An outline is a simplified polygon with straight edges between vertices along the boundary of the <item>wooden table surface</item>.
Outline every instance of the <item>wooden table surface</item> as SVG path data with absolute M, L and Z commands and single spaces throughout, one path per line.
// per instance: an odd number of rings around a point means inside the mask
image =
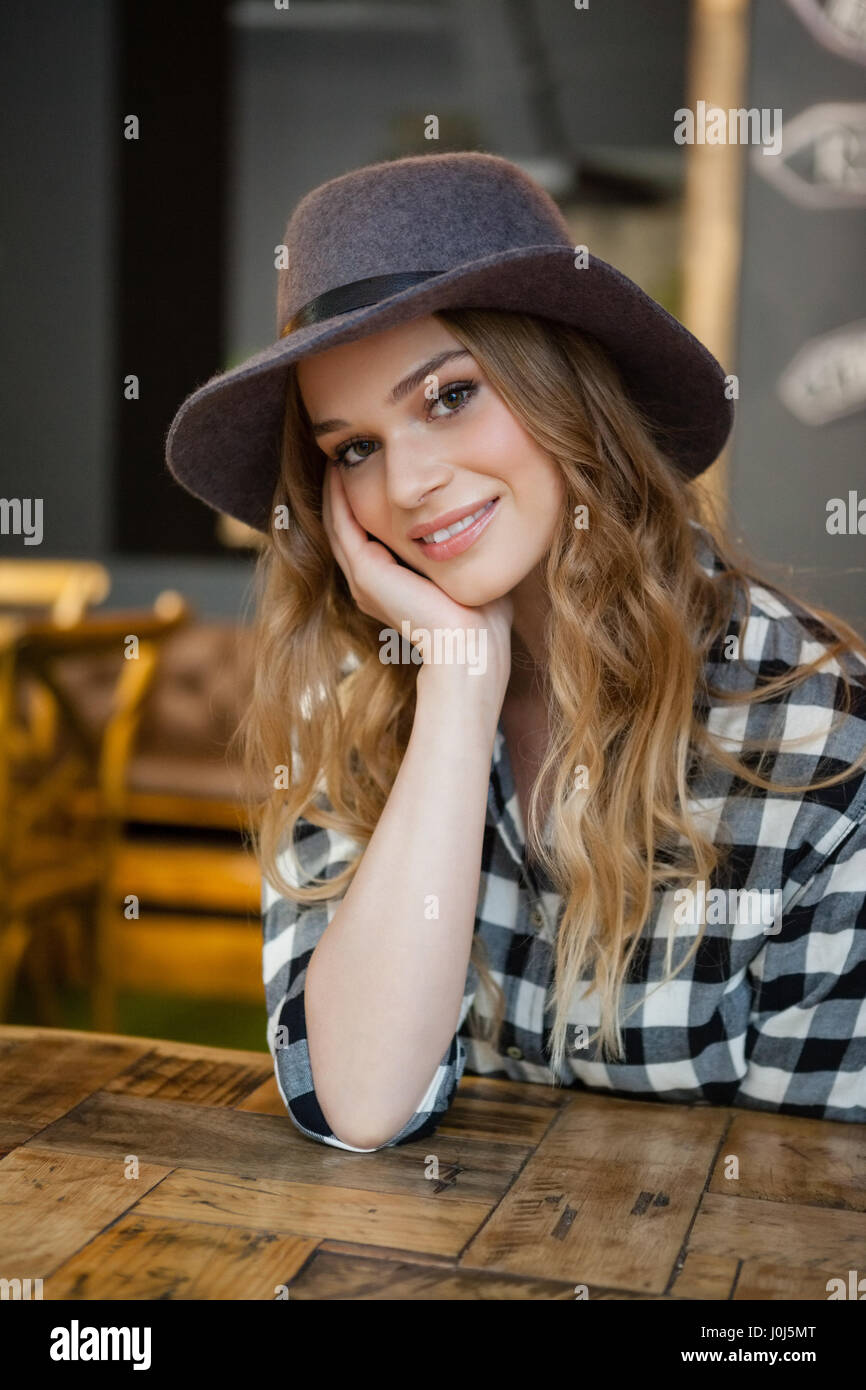
M 268 1053 L 229 1051 L 165 1041 L 0 1025 L 0 1278 L 42 1278 L 44 1299 L 435 1299 L 827 1300 L 827 1280 L 866 1269 L 866 1131 L 864 1127 L 724 1108 L 673 1106 L 466 1077 L 449 1112 L 433 1137 L 366 1155 L 337 1150 L 301 1136 L 283 1111 Z

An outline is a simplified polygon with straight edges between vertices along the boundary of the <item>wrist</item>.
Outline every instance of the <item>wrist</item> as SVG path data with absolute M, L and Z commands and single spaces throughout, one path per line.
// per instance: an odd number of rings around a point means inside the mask
M 418 709 L 434 708 L 453 714 L 459 713 L 460 718 L 473 717 L 479 720 L 482 730 L 495 733 L 504 699 L 505 689 L 500 689 L 501 683 L 492 673 L 475 674 L 465 665 L 425 665 L 419 669 L 416 687 L 416 704 Z

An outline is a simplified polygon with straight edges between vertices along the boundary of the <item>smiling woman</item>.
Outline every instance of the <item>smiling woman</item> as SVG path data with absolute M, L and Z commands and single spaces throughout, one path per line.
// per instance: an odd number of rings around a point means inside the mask
M 302 360 L 295 369 L 299 391 L 312 431 L 329 462 L 340 470 L 347 503 L 360 526 L 460 604 L 474 608 L 509 592 L 516 606 L 515 625 L 536 644 L 537 603 L 542 594 L 537 569 L 563 519 L 566 484 L 554 458 L 534 439 L 487 378 L 478 362 L 438 317 L 427 316 Z M 476 523 L 447 536 L 455 525 L 478 513 Z M 405 363 L 421 363 L 404 377 Z M 466 613 L 453 616 L 465 625 Z
M 766 583 L 738 557 L 722 527 L 702 524 L 691 489 L 656 447 L 607 354 L 579 331 L 524 315 L 453 309 L 303 359 L 288 383 L 283 475 L 275 498 L 316 532 L 320 521 L 302 503 L 320 490 L 330 558 L 316 570 L 299 535 L 272 555 L 260 607 L 272 615 L 261 661 L 283 712 L 316 664 L 326 612 L 331 636 L 317 715 L 295 731 L 300 775 L 272 827 L 265 904 L 266 972 L 273 1029 L 286 1028 L 286 1048 L 274 1052 L 290 1114 L 310 1136 L 368 1149 L 425 1133 L 447 1107 L 463 1070 L 672 1098 L 723 1101 L 835 1118 L 866 1119 L 866 1041 L 854 1023 L 866 946 L 849 962 L 837 953 L 863 904 L 866 780 L 846 765 L 866 759 L 866 667 L 856 635 Z M 373 655 L 384 621 L 450 629 L 489 624 L 508 610 L 509 639 L 477 692 L 452 669 L 381 665 Z M 470 352 L 430 383 L 427 371 L 398 402 L 388 390 L 406 368 L 457 342 Z M 417 533 L 481 509 L 494 497 L 496 506 L 452 540 L 417 551 Z M 779 909 L 770 922 L 738 909 L 757 889 Z M 840 1050 L 831 1016 L 851 993 L 851 1035 Z M 254 749 L 267 711 L 265 684 L 247 726 Z M 803 993 L 821 940 L 825 991 Z M 858 703 L 846 726 L 829 730 L 847 689 Z M 809 1047 L 799 1035 L 805 1001 L 819 1009 Z M 789 806 L 820 766 L 835 774 Z M 704 801 L 724 808 L 708 830 L 696 812 Z M 828 791 L 848 777 L 844 813 Z M 575 504 L 588 506 L 590 527 L 575 529 Z M 336 654 L 351 654 L 355 670 L 344 682 Z M 354 448 L 361 458 L 344 474 L 336 460 Z M 701 906 L 683 927 L 682 896 Z M 786 756 L 784 732 L 807 743 Z M 346 1026 L 358 1045 L 350 1064 L 345 1047 Z M 330 425 L 314 441 L 312 419 Z M 302 587 L 310 604 L 290 606 Z
M 520 170 L 492 156 L 468 154 L 396 161 L 337 179 L 302 202 L 286 237 L 310 278 L 281 289 L 282 342 L 240 374 L 201 389 L 176 437 L 181 471 L 212 501 L 268 529 L 257 572 L 256 689 L 237 734 L 253 785 L 274 777 L 274 796 L 249 810 L 262 870 L 268 1036 L 283 1099 L 297 1128 L 319 1142 L 364 1151 L 429 1135 L 450 1105 L 463 1070 L 664 1100 L 732 1104 L 849 1121 L 866 1121 L 866 642 L 840 619 L 768 583 L 717 521 L 704 521 L 689 481 L 711 463 L 731 421 L 721 366 L 611 266 L 576 272 L 557 210 Z M 487 669 L 473 680 L 459 664 L 379 660 L 381 631 L 413 629 L 486 633 Z M 737 890 L 762 892 L 779 908 L 770 924 L 739 911 Z M 406 265 L 447 269 L 417 271 L 414 289 L 393 284 Z M 323 240 L 334 259 L 329 276 L 312 272 Z M 338 244 L 343 203 L 352 208 L 350 241 Z M 478 239 L 491 227 L 509 229 L 495 249 Z M 700 911 L 674 916 L 684 889 Z M 282 417 L 278 459 L 264 444 Z

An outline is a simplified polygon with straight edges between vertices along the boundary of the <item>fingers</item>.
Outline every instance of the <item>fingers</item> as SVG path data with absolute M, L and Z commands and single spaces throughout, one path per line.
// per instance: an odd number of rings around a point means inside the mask
M 359 546 L 368 543 L 367 534 L 359 524 L 350 507 L 341 476 L 337 470 L 332 468 L 331 495 L 334 523 L 340 541 L 347 554 L 356 553 Z
M 359 603 L 358 587 L 353 558 L 357 559 L 363 546 L 369 543 L 365 532 L 359 525 L 350 508 L 339 472 L 329 461 L 326 467 L 327 471 L 323 493 L 323 519 L 335 557 L 345 577 L 352 597 Z
M 343 522 L 339 507 L 339 498 L 335 501 L 338 480 L 335 479 L 335 471 L 329 461 L 325 473 L 322 498 L 322 513 L 323 523 L 336 559 L 351 586 L 351 580 L 347 558 L 341 540 Z

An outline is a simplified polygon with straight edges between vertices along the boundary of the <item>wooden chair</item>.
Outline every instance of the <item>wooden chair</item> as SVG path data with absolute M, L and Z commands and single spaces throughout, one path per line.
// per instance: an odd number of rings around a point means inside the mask
M 0 559 L 0 612 L 12 616 L 32 617 L 40 613 L 60 628 L 76 624 L 91 607 L 104 601 L 110 591 L 111 577 L 106 567 L 96 561 L 25 559 Z M 44 751 L 52 746 L 56 731 L 56 704 L 49 691 L 35 683 L 28 693 L 27 738 Z M 14 728 L 11 737 L 20 739 L 21 729 Z
M 115 861 L 124 812 L 126 775 L 142 705 L 155 675 L 161 642 L 190 618 L 190 610 L 179 594 L 165 590 L 151 609 L 73 616 L 71 607 L 65 608 L 65 627 L 51 620 L 0 616 L 0 1016 L 2 1020 L 25 951 L 45 941 L 39 928 L 49 914 L 62 912 L 74 901 L 89 906 L 89 965 L 93 1027 L 108 1032 L 116 1030 L 114 944 L 122 912 L 116 899 Z M 118 674 L 109 711 L 98 725 L 70 696 L 61 676 L 64 660 L 117 654 Z M 41 1013 L 52 1013 L 47 971 L 36 971 L 37 1001 Z M 27 698 L 35 689 L 42 692 L 38 701 Z
M 138 994 L 167 994 L 261 1005 L 261 881 L 255 857 L 243 840 L 242 768 L 227 757 L 229 740 L 253 689 L 252 633 L 240 623 L 196 618 L 161 643 L 158 671 L 140 710 L 134 746 L 125 774 L 123 827 L 114 849 L 115 903 L 133 894 L 139 905 L 138 917 L 123 918 L 112 961 L 117 989 Z M 115 675 L 111 663 L 92 661 L 64 671 L 68 690 L 79 707 L 103 709 Z M 70 918 L 60 946 L 66 948 L 69 976 L 85 983 L 81 932 Z
M 237 622 L 208 620 L 195 623 L 165 642 L 158 676 L 144 706 L 135 752 L 130 765 L 126 802 L 126 831 L 117 858 L 118 880 L 146 906 L 139 920 L 125 923 L 119 965 L 121 984 L 134 991 L 168 990 L 178 995 L 261 1005 L 261 880 L 255 857 L 243 840 L 242 769 L 227 759 L 228 741 L 252 692 L 253 672 L 251 632 Z
M 56 626 L 73 626 L 92 605 L 102 602 L 108 595 L 111 585 L 109 570 L 99 562 L 31 559 L 0 559 L 0 610 L 22 610 L 47 609 Z

